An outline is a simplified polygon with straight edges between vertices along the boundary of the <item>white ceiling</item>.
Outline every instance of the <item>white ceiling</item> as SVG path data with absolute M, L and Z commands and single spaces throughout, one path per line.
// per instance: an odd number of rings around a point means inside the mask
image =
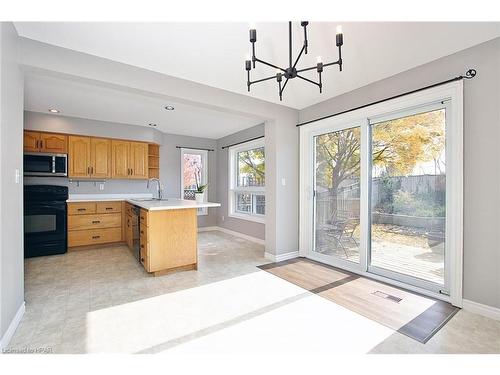
M 16 22 L 16 28 L 21 36 L 106 58 L 239 93 L 278 103 L 276 82 L 270 81 L 255 85 L 249 95 L 246 90 L 245 56 L 250 50 L 247 23 L 106 23 Z M 319 94 L 317 87 L 296 79 L 288 83 L 282 104 L 300 109 L 343 93 L 496 37 L 500 36 L 500 23 L 443 23 L 344 23 L 343 27 L 345 44 L 343 49 L 344 71 L 340 73 L 336 66 L 325 69 L 323 94 Z M 257 56 L 265 60 L 282 65 L 286 65 L 288 54 L 288 30 L 286 22 L 274 23 L 257 23 L 258 40 L 256 44 Z M 315 65 L 317 55 L 321 55 L 324 62 L 337 60 L 337 53 L 334 43 L 336 22 L 322 23 L 311 22 L 308 31 L 310 51 L 298 67 Z M 252 80 L 275 74 L 274 69 L 260 66 L 252 74 Z M 299 23 L 294 23 L 294 49 L 298 52 L 302 43 L 302 34 Z M 316 79 L 316 72 L 308 72 L 306 77 Z M 450 72 L 451 77 L 464 72 Z M 188 120 L 179 118 L 184 125 Z
M 54 108 L 60 110 L 60 115 L 144 126 L 155 122 L 158 130 L 167 133 L 217 139 L 263 122 L 263 120 L 255 117 L 248 117 L 173 101 L 147 95 L 129 92 L 51 76 L 44 76 L 28 72 L 25 76 L 25 109 L 29 111 L 48 113 L 48 108 Z M 163 108 L 167 105 L 172 105 L 176 108 L 170 112 Z

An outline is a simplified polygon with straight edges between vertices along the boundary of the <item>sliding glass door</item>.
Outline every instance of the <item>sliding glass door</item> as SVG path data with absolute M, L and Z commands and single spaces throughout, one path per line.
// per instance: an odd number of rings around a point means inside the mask
M 384 276 L 438 292 L 445 290 L 446 278 L 446 132 L 446 105 L 440 103 L 411 111 L 398 113 L 382 118 L 370 120 L 371 177 L 370 182 L 370 221 L 369 271 Z
M 314 237 L 315 243 L 314 252 L 324 257 L 330 257 L 334 261 L 360 263 L 360 179 L 361 157 L 361 127 L 351 127 L 314 136 L 314 163 L 315 167 L 314 184 L 315 195 L 314 200 Z
M 389 281 L 442 295 L 449 294 L 450 274 L 450 219 L 458 227 L 453 212 L 461 212 L 461 207 L 454 207 L 449 192 L 452 182 L 447 174 L 451 165 L 455 165 L 455 181 L 461 181 L 461 175 L 450 156 L 449 134 L 450 108 L 446 101 L 439 100 L 431 103 L 376 116 L 363 116 L 324 122 L 308 130 L 306 139 L 301 133 L 301 147 L 309 151 L 301 165 L 301 178 L 310 179 L 312 185 L 302 184 L 302 201 L 301 229 L 309 231 L 310 235 L 301 235 L 301 248 L 309 248 L 303 255 L 328 264 Z M 309 216 L 310 223 L 303 221 Z M 454 234 L 455 244 L 458 236 Z

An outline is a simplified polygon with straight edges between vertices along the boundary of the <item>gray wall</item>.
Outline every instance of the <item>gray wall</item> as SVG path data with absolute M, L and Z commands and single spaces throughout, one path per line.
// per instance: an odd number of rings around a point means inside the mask
M 480 303 L 500 308 L 500 222 L 499 218 L 500 198 L 500 171 L 499 165 L 500 117 L 500 38 L 493 40 L 440 59 L 304 109 L 300 111 L 299 117 L 301 122 L 310 120 L 441 81 L 463 74 L 469 68 L 477 68 L 477 76 L 472 80 L 464 82 L 464 298 Z
M 265 125 L 261 124 L 244 130 L 222 138 L 217 141 L 217 149 L 219 153 L 217 164 L 217 183 L 218 187 L 217 196 L 217 201 L 221 203 L 217 216 L 217 225 L 224 228 L 235 231 L 261 239 L 265 239 L 265 224 L 254 222 L 231 217 L 228 217 L 228 188 L 229 184 L 228 177 L 228 149 L 221 150 L 221 147 L 265 135 Z
M 0 169 L 1 180 L 0 185 L 0 281 L 0 338 L 4 335 L 24 300 L 24 290 L 23 235 L 23 197 L 22 178 L 17 185 L 15 182 L 15 169 L 19 170 L 22 176 L 22 154 L 23 140 L 22 132 L 23 114 L 23 76 L 17 62 L 18 51 L 17 46 L 17 34 L 12 23 L 1 22 L 0 27 L 0 151 L 1 158 Z
M 167 134 L 162 133 L 155 129 L 142 126 L 138 126 L 99 121 L 58 115 L 47 114 L 25 111 L 24 124 L 24 129 L 49 131 L 94 136 L 98 136 L 160 143 L 160 178 L 165 188 L 165 197 L 180 197 L 180 150 L 176 146 L 204 147 L 215 149 L 216 140 Z M 68 186 L 70 193 L 80 194 L 139 193 L 151 193 L 156 194 L 155 185 L 148 189 L 146 181 L 116 180 L 108 180 L 104 186 L 104 190 L 99 190 L 99 183 L 95 187 L 93 182 L 81 182 L 79 187 L 75 182 L 71 183 L 65 178 L 25 177 L 25 184 L 51 184 Z M 216 153 L 210 152 L 209 157 L 209 180 L 215 182 L 210 184 L 209 199 L 216 199 Z M 210 226 L 216 224 L 216 209 L 209 209 L 207 216 L 199 216 L 198 221 L 199 226 Z

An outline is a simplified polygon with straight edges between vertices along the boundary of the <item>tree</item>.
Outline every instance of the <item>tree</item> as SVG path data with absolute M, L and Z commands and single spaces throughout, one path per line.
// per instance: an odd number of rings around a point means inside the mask
M 387 174 L 392 175 L 396 174 L 405 175 L 410 173 L 419 162 L 438 161 L 444 150 L 445 138 L 445 113 L 443 109 L 379 123 L 372 126 L 372 164 Z M 336 198 L 340 184 L 347 179 L 359 177 L 360 167 L 361 134 L 359 128 L 352 128 L 321 135 L 316 138 L 316 168 L 317 184 L 329 189 L 332 196 Z
M 264 183 L 265 179 L 265 154 L 264 149 L 265 148 L 261 147 L 237 153 L 238 155 L 238 166 L 240 175 L 245 175 L 249 180 L 253 180 L 255 185 L 257 182 L 260 186 Z

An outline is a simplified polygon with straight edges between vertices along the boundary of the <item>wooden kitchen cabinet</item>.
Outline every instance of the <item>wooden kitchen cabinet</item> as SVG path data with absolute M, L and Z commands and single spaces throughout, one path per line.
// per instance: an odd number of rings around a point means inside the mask
M 134 142 L 114 140 L 112 142 L 112 178 L 121 179 L 148 179 L 148 144 L 141 142 Z
M 121 202 L 111 201 L 109 202 L 73 202 L 68 203 L 68 247 L 72 248 L 84 246 L 121 242 L 123 237 L 122 232 L 122 223 Z
M 128 179 L 130 175 L 129 159 L 130 157 L 130 142 L 126 141 L 112 140 L 112 178 L 119 179 Z
M 68 138 L 66 135 L 62 134 L 31 131 L 24 131 L 24 152 L 34 152 L 55 153 L 64 154 L 68 152 L 67 148 Z
M 58 153 L 63 154 L 67 153 L 67 147 L 68 137 L 65 135 L 53 133 L 45 133 L 41 132 L 40 135 L 40 148 L 41 152 L 52 153 Z
M 130 142 L 130 153 L 129 164 L 131 171 L 129 178 L 134 179 L 148 179 L 148 144 L 141 142 Z
M 24 131 L 24 151 L 27 152 L 39 152 L 39 141 L 40 133 L 38 132 L 28 131 Z
M 73 136 L 69 136 L 68 145 L 68 174 L 70 178 L 91 178 L 91 137 Z
M 111 177 L 111 140 L 103 138 L 91 138 L 90 145 L 91 143 L 90 157 L 91 161 L 90 165 L 91 169 L 91 176 L 94 178 L 98 178 L 103 179 Z

